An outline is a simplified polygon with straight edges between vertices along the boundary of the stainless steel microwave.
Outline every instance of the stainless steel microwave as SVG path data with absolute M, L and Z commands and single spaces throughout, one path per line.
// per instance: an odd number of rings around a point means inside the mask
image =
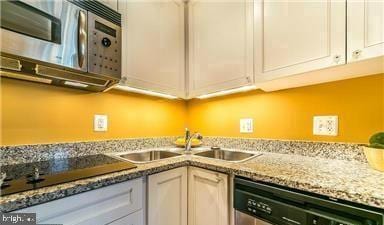
M 1 76 L 40 82 L 63 86 L 79 88 L 97 91 L 103 91 L 118 83 L 121 77 L 121 14 L 96 1 L 72 0 L 46 0 L 42 1 L 30 0 L 13 1 L 1 1 Z

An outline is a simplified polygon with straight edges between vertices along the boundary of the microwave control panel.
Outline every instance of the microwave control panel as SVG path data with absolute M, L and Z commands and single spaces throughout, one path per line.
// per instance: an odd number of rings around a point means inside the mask
M 119 78 L 121 77 L 121 27 L 102 18 L 88 11 L 88 72 L 102 75 L 111 76 Z

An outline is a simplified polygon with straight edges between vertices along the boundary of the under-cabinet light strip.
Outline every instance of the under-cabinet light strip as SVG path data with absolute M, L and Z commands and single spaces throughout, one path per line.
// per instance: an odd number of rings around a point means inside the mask
M 247 86 L 231 89 L 217 92 L 206 94 L 204 94 L 196 97 L 199 99 L 204 99 L 214 97 L 225 95 L 231 94 L 235 93 L 244 92 L 257 89 L 257 87 L 253 85 L 249 86 Z
M 127 86 L 119 85 L 117 85 L 113 88 L 119 90 L 131 92 L 148 95 L 165 98 L 170 99 L 177 99 L 178 97 L 171 95 L 160 93 L 157 92 L 140 89 Z

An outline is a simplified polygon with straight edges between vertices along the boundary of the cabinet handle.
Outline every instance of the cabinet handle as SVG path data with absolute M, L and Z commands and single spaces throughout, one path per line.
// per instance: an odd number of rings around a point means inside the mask
M 335 55 L 333 59 L 333 61 L 337 64 L 340 62 L 341 56 L 342 55 Z
M 132 194 L 133 190 L 131 187 L 128 192 L 129 192 L 129 203 L 132 204 L 133 203 L 132 198 Z
M 80 10 L 78 16 L 78 44 L 77 48 L 78 52 L 78 64 L 80 68 L 83 68 L 83 66 L 85 59 L 86 43 L 87 39 L 86 22 L 86 16 L 85 12 Z
M 196 176 L 199 180 L 200 179 L 216 183 L 220 183 L 220 182 L 222 179 L 223 178 L 217 177 L 214 179 L 206 177 L 198 176 L 195 175 L 195 178 Z
M 221 178 L 219 173 L 217 173 L 216 176 L 217 183 L 221 182 L 223 180 L 222 176 Z
M 247 76 L 246 78 L 247 82 L 251 82 L 251 80 L 250 76 Z
M 362 52 L 362 50 L 356 50 L 352 52 L 352 57 L 355 58 L 355 59 L 360 57 Z

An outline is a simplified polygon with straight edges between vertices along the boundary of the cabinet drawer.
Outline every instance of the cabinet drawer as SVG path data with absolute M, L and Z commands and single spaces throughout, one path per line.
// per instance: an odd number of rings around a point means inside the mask
M 125 182 L 72 196 L 46 203 L 17 211 L 18 212 L 28 212 L 37 214 L 37 222 L 40 223 L 50 224 L 79 225 L 91 225 L 106 224 L 138 210 L 142 208 L 143 190 L 143 178 Z
M 143 211 L 141 210 L 124 217 L 110 223 L 107 225 L 143 225 Z

